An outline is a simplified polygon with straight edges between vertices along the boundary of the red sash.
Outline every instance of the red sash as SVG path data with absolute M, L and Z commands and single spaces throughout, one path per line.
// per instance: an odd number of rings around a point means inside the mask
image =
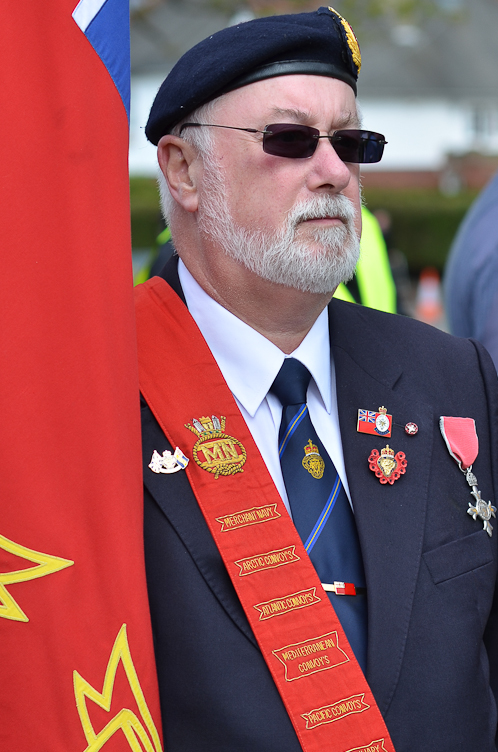
M 303 750 L 307 752 L 394 752 L 394 747 L 370 689 L 348 643 L 347 639 L 234 399 L 204 339 L 187 309 L 165 281 L 157 277 L 135 288 L 138 334 L 140 383 L 141 391 L 173 448 L 178 447 L 191 459 L 186 469 L 190 483 L 293 724 Z

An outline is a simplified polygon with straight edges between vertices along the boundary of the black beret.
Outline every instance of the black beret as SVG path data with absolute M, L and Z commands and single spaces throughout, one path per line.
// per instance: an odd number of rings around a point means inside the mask
M 361 63 L 359 46 L 350 25 L 332 8 L 322 7 L 314 12 L 264 17 L 226 28 L 199 43 L 182 56 L 162 84 L 152 106 L 145 132 L 148 139 L 155 144 L 179 122 L 197 108 L 222 94 L 253 82 L 277 76 L 295 74 L 307 74 L 327 76 L 339 79 L 351 86 L 356 94 L 356 84 Z

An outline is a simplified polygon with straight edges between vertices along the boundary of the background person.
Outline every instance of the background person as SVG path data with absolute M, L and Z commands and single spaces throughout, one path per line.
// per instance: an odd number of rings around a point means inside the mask
M 498 370 L 498 229 L 497 225 L 498 203 L 498 175 L 496 175 L 478 197 L 466 215 L 454 241 L 446 265 L 444 283 L 445 304 L 451 332 L 459 337 L 471 337 L 477 339 L 486 347 Z

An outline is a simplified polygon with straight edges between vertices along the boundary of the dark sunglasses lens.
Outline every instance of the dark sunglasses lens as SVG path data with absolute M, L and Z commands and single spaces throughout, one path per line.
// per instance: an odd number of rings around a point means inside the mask
M 309 158 L 317 148 L 319 131 L 318 130 L 307 126 L 294 124 L 275 124 L 266 126 L 263 138 L 263 150 L 270 155 L 291 158 Z
M 342 130 L 334 133 L 330 140 L 337 154 L 343 162 L 360 163 L 374 163 L 379 162 L 382 157 L 385 143 L 384 135 L 375 132 L 356 130 Z

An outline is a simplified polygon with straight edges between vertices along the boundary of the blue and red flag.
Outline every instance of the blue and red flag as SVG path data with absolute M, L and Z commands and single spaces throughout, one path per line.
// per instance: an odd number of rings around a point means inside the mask
M 0 212 L 3 253 L 0 312 L 0 436 L 2 503 L 0 515 L 0 749 L 21 752 L 115 751 L 128 749 L 160 752 L 159 705 L 147 601 L 143 552 L 138 385 L 133 304 L 128 175 L 129 15 L 127 0 L 18 0 L 1 4 Z
M 390 437 L 392 428 L 392 415 L 388 414 L 384 407 L 380 407 L 378 412 L 362 409 L 358 409 L 357 431 L 361 433 L 377 436 Z

